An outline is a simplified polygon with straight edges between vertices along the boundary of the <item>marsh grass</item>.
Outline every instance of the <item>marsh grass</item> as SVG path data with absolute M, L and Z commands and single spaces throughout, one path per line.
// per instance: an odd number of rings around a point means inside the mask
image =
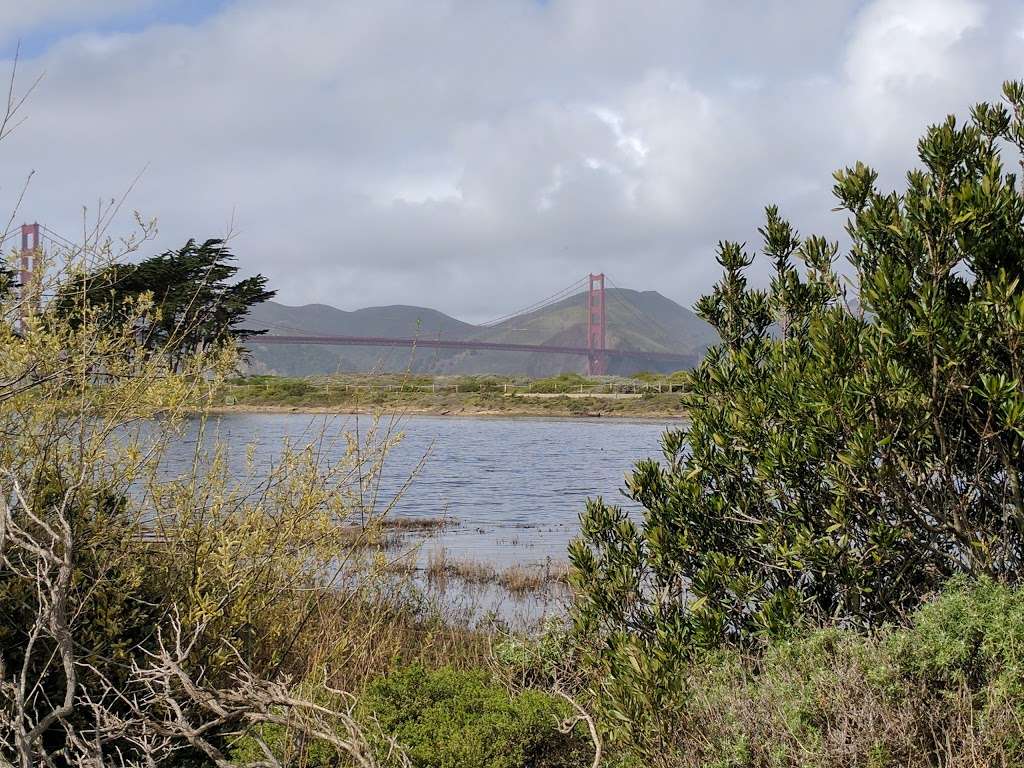
M 392 551 L 400 549 L 408 544 L 408 537 L 413 536 L 420 538 L 433 535 L 454 523 L 450 518 L 432 517 L 417 517 L 413 518 L 391 517 L 373 521 L 370 525 L 348 524 L 343 526 L 339 534 L 345 541 L 347 545 L 354 548 L 377 549 Z
M 477 668 L 485 663 L 491 639 L 487 631 L 473 627 L 464 615 L 441 604 L 427 600 L 420 591 L 405 582 L 366 589 L 325 591 L 318 595 L 316 610 L 303 634 L 302 644 L 294 650 L 292 672 L 300 679 L 315 677 L 326 670 L 332 687 L 358 694 L 368 682 L 400 665 L 416 663 L 430 669 L 451 665 L 461 669 Z
M 567 586 L 569 582 L 569 563 L 562 561 L 549 561 L 545 564 L 527 565 L 517 565 L 511 566 L 498 573 L 497 580 L 510 594 L 519 595 L 540 591 L 548 590 L 557 585 Z
M 511 596 L 521 597 L 534 593 L 545 592 L 558 585 L 567 586 L 569 582 L 569 563 L 562 561 L 551 561 L 535 564 L 517 564 L 501 569 L 481 559 L 451 557 L 444 546 L 437 546 L 428 552 L 425 565 L 421 569 L 414 558 L 402 557 L 389 566 L 393 573 L 411 574 L 421 571 L 430 585 L 442 590 L 447 588 L 449 579 L 456 580 L 462 585 L 475 586 L 498 586 Z

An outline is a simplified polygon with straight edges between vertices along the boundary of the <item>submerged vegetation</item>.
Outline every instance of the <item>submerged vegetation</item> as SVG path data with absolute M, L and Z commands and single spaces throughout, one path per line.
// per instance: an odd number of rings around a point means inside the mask
M 555 585 L 567 585 L 569 578 L 568 562 L 554 562 L 512 565 L 500 570 L 489 563 L 474 559 L 450 558 L 442 546 L 428 551 L 424 572 L 429 583 L 444 586 L 449 578 L 458 580 L 464 584 L 497 584 L 513 597 L 543 591 Z
M 0 291 L 0 731 L 0 766 L 434 766 L 446 768 L 733 766 L 980 766 L 1024 763 L 1024 495 L 1024 201 L 1017 176 L 1003 171 L 1000 152 L 1009 145 L 1024 157 L 1024 85 L 1007 83 L 1004 105 L 979 105 L 966 125 L 950 120 L 927 131 L 904 192 L 879 192 L 874 171 L 860 164 L 836 173 L 835 195 L 849 214 L 851 289 L 836 271 L 838 244 L 799 234 L 771 207 L 761 235 L 775 274 L 768 290 L 750 289 L 745 273 L 754 258 L 735 243 L 720 244 L 723 279 L 698 307 L 722 338 L 677 392 L 642 392 L 617 404 L 665 397 L 687 411 L 688 423 L 665 433 L 663 461 L 641 461 L 628 478 L 628 491 L 644 508 L 638 517 L 597 499 L 584 509 L 569 568 L 497 568 L 430 549 L 422 566 L 405 539 L 445 526 L 445 519 L 399 521 L 378 489 L 386 457 L 402 436 L 389 412 L 438 395 L 436 380 L 403 379 L 387 390 L 337 389 L 342 380 L 238 379 L 231 318 L 200 316 L 179 291 L 110 296 L 110 278 L 150 230 L 118 252 L 101 231 L 34 276 L 25 296 L 60 295 L 60 302 L 31 302 Z M 236 460 L 206 429 L 207 416 L 224 403 L 311 405 L 378 407 L 371 428 L 285 445 L 269 471 Z M 468 618 L 431 602 L 421 581 L 402 577 L 419 568 L 429 582 L 495 583 L 513 593 L 570 583 L 569 612 L 527 634 Z M 458 395 L 480 404 L 553 396 L 588 409 L 586 381 L 569 376 L 521 385 L 462 378 Z M 199 420 L 192 465 L 169 477 L 160 463 L 187 420 Z M 174 275 L 177 259 L 200 258 L 194 244 L 152 262 Z M 649 375 L 600 387 L 681 384 Z M 244 285 L 240 301 L 264 292 L 260 282 Z M 207 300 L 211 286 L 185 269 Z

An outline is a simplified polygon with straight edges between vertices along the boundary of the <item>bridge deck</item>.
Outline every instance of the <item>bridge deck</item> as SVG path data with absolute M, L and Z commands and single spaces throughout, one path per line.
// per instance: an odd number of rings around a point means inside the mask
M 344 346 L 399 347 L 411 348 L 508 351 L 589 356 L 598 353 L 585 347 L 550 345 L 540 345 L 464 340 L 449 340 L 422 338 L 296 335 L 263 335 L 251 337 L 248 344 L 312 344 Z M 625 357 L 666 362 L 677 362 L 683 365 L 690 365 L 693 361 L 691 355 L 623 349 L 607 349 L 602 352 L 609 358 L 620 358 Z

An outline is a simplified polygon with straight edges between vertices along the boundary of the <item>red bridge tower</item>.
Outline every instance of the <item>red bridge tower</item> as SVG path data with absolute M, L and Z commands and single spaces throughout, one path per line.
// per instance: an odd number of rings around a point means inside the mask
M 589 375 L 605 375 L 607 371 L 605 280 L 605 274 L 589 274 L 587 334 L 588 368 Z
M 19 276 L 20 288 L 20 305 L 21 322 L 24 327 L 25 320 L 34 308 L 34 303 L 32 293 L 32 284 L 33 272 L 38 265 L 40 242 L 40 227 L 38 223 L 21 225 L 20 272 Z

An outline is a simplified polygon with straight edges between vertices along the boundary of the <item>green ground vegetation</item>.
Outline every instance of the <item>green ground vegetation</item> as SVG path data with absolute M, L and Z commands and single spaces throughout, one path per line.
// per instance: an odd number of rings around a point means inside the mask
M 392 374 L 346 374 L 300 378 L 257 375 L 229 379 L 218 403 L 224 407 L 259 409 L 283 408 L 337 410 L 369 410 L 382 407 L 445 415 L 496 415 L 674 417 L 683 415 L 681 392 L 685 374 L 670 375 L 642 374 L 637 377 L 586 377 L 574 373 L 540 379 L 488 376 L 435 376 Z
M 973 581 L 965 577 L 950 582 L 945 591 L 902 620 L 868 634 L 832 625 L 761 643 L 756 649 L 726 646 L 689 655 L 682 660 L 634 654 L 629 676 L 595 675 L 586 679 L 603 727 L 607 765 L 664 768 L 829 768 L 833 766 L 864 766 L 872 768 L 1007 766 L 1024 764 L 1024 591 L 989 580 Z M 548 635 L 498 654 L 516 674 L 541 683 L 567 675 L 564 665 L 587 668 L 587 662 L 573 657 L 582 647 L 566 630 L 550 630 Z M 665 668 L 672 669 L 672 684 L 666 692 Z

